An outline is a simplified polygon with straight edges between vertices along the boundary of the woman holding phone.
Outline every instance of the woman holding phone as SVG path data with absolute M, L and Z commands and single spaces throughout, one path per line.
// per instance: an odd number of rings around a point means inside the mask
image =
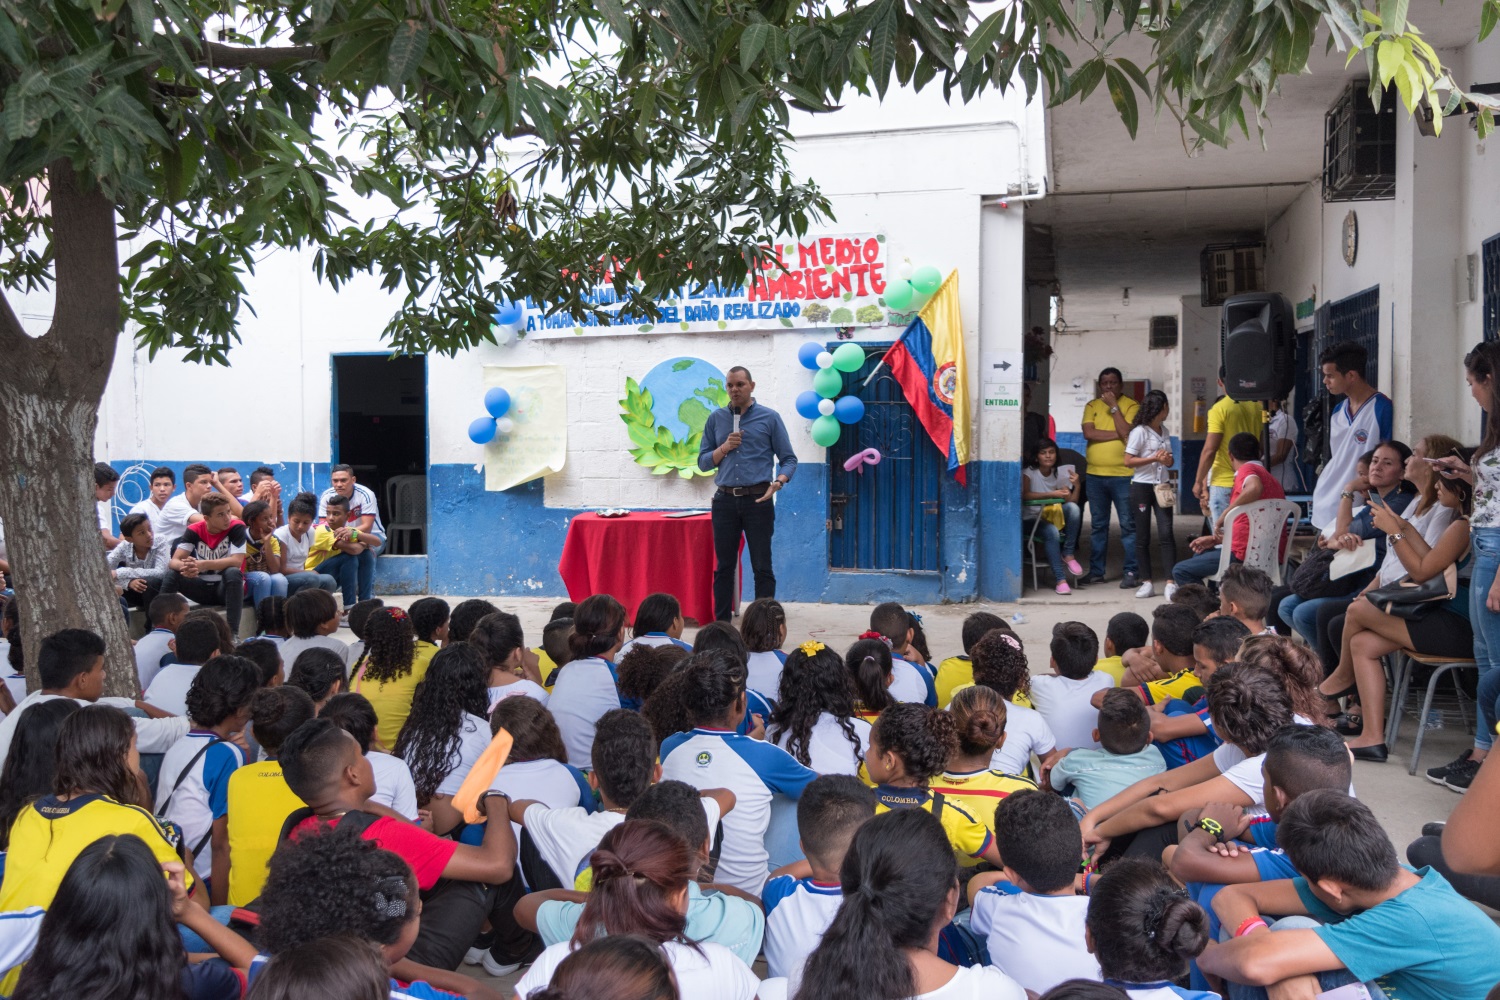
M 1064 503 L 1038 508 L 1035 513 L 1044 520 L 1036 535 L 1043 543 L 1056 581 L 1056 593 L 1063 595 L 1071 593 L 1067 576 L 1082 577 L 1084 570 L 1075 557 L 1081 526 L 1081 511 L 1078 503 L 1081 487 L 1080 478 L 1072 466 L 1057 467 L 1058 449 L 1054 441 L 1044 438 L 1038 442 L 1035 453 L 1023 468 L 1023 501 L 1062 499 Z M 1060 508 L 1060 516 L 1047 513 Z

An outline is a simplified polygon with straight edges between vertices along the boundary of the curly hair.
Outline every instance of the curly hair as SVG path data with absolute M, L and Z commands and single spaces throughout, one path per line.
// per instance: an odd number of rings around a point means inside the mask
M 309 647 L 300 652 L 294 661 L 286 684 L 303 690 L 317 703 L 329 698 L 335 684 L 344 681 L 346 670 L 343 657 L 334 650 L 324 647 Z
M 1029 692 L 1030 675 L 1027 659 L 1020 641 L 1014 634 L 997 629 L 988 633 L 976 643 L 971 650 L 975 683 L 994 689 L 1003 699 L 1009 700 L 1018 692 Z
M 731 652 L 719 648 L 693 654 L 682 663 L 684 682 L 681 692 L 682 704 L 695 726 L 716 724 L 726 719 L 738 701 L 744 696 L 747 674 L 743 661 L 737 660 Z
M 832 716 L 853 748 L 856 757 L 862 755 L 863 747 L 852 721 L 855 711 L 853 692 L 840 657 L 833 649 L 826 646 L 809 657 L 801 648 L 792 651 L 783 667 L 778 702 L 768 736 L 769 741 L 783 746 L 793 757 L 806 766 L 812 766 L 810 750 L 813 728 L 825 712 Z
M 617 665 L 617 685 L 621 697 L 643 703 L 652 695 L 666 677 L 672 673 L 675 667 L 690 655 L 688 651 L 675 644 L 656 646 L 636 644 L 622 657 Z
M 888 690 L 893 663 L 890 647 L 883 640 L 871 638 L 858 640 L 846 652 L 844 660 L 847 683 L 858 703 L 859 708 L 868 713 L 878 713 L 896 702 Z
M 659 755 L 659 742 L 655 738 L 649 724 L 639 713 L 620 708 L 605 712 L 598 721 L 591 751 L 592 772 L 601 792 L 616 806 L 628 809 L 651 784 L 653 769 Z
M 782 605 L 773 598 L 758 598 L 746 607 L 742 615 L 739 630 L 749 652 L 766 652 L 780 649 L 786 635 L 786 614 Z
M 1291 704 L 1281 677 L 1271 671 L 1252 665 L 1231 662 L 1215 671 L 1207 685 L 1209 710 L 1219 736 L 1226 742 L 1234 745 L 1248 757 L 1264 753 L 1276 731 L 1293 723 Z
M 416 640 L 432 643 L 436 632 L 449 621 L 450 609 L 446 601 L 435 597 L 424 597 L 412 603 L 408 610 Z
M 410 616 L 400 608 L 387 607 L 378 609 L 371 614 L 366 626 L 366 649 L 361 659 L 366 679 L 378 683 L 388 683 L 410 674 L 414 667 L 416 641 Z M 297 597 L 315 591 L 305 590 L 298 593 Z
M 250 718 L 253 725 L 255 738 L 268 755 L 276 755 L 286 737 L 303 724 L 316 717 L 317 713 L 313 699 L 301 688 L 287 684 L 256 691 L 250 702 Z
M 907 776 L 923 785 L 945 770 L 947 763 L 958 748 L 958 738 L 954 718 L 946 712 L 916 703 L 899 703 L 883 710 L 873 725 L 871 736 L 872 752 L 877 744 L 881 751 L 893 753 L 902 760 Z
M 271 955 L 330 936 L 346 933 L 378 945 L 390 945 L 399 939 L 405 926 L 418 916 L 418 888 L 416 879 L 403 859 L 361 836 L 355 829 L 336 826 L 309 832 L 282 843 L 273 854 L 261 898 L 261 927 L 258 943 Z
M 0 771 L 0 851 L 8 849 L 10 830 L 23 807 L 34 799 L 52 792 L 59 734 L 63 723 L 81 707 L 70 698 L 56 698 L 33 704 L 21 716 L 15 729 L 11 748 Z
M 1325 699 L 1318 689 L 1324 674 L 1321 660 L 1313 649 L 1288 637 L 1264 635 L 1248 637 L 1243 643 L 1239 653 L 1239 661 L 1266 669 L 1283 680 L 1293 712 L 1324 726 L 1331 725 L 1332 720 L 1327 717 Z
M 305 638 L 315 637 L 324 625 L 339 614 L 338 602 L 332 594 L 315 587 L 302 589 L 287 599 L 284 610 L 286 625 L 294 637 Z
M 425 677 L 416 687 L 410 713 L 397 738 L 394 753 L 407 763 L 411 771 L 419 803 L 428 801 L 461 760 L 462 732 L 466 715 L 484 719 L 488 708 L 488 666 L 482 653 L 470 643 L 452 643 L 439 650 L 433 659 Z
M 196 725 L 208 728 L 216 727 L 232 716 L 246 708 L 255 692 L 261 687 L 260 669 L 254 661 L 244 657 L 228 655 L 215 657 L 199 668 L 190 685 L 185 698 L 188 716 Z
M 512 697 L 501 700 L 490 717 L 490 727 L 493 734 L 503 727 L 512 736 L 513 744 L 508 760 L 515 763 L 546 759 L 566 763 L 567 753 L 560 732 L 552 715 L 539 701 L 528 697 Z
M 63 721 L 57 736 L 55 769 L 52 786 L 53 794 L 62 796 L 83 793 L 97 793 L 109 796 L 122 803 L 150 805 L 145 799 L 145 790 L 140 774 L 129 766 L 129 752 L 135 737 L 135 728 L 130 718 L 121 710 L 105 705 L 91 705 L 82 708 Z
M 482 599 L 468 599 L 455 606 L 450 613 L 448 638 L 452 641 L 468 641 L 475 625 L 484 618 L 501 610 L 490 602 Z M 353 616 L 351 612 L 351 629 Z
M 620 633 L 625 623 L 626 613 L 624 607 L 612 596 L 605 594 L 595 594 L 578 604 L 573 615 L 574 631 L 569 637 L 569 649 L 573 660 L 599 656 L 620 645 Z
M 677 733 L 689 732 L 695 725 L 683 701 L 686 678 L 681 668 L 686 661 L 684 657 L 657 685 L 642 705 L 641 713 L 650 724 L 658 741 L 662 741 Z

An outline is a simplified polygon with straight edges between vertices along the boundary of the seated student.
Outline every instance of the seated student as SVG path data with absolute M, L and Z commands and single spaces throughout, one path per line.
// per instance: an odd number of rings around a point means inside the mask
M 434 926 L 452 915 L 426 906 L 420 879 L 405 856 L 352 825 L 302 835 L 280 845 L 271 860 L 261 905 L 261 930 L 257 937 L 272 963 L 295 948 L 317 947 L 346 934 L 376 947 L 389 971 L 390 1000 L 449 1000 L 456 996 L 495 1000 L 500 996 L 459 972 L 421 964 L 410 953 L 415 946 L 422 945 L 440 928 Z M 249 971 L 252 995 L 257 995 L 260 977 L 270 964 L 258 958 Z M 309 993 L 286 998 L 292 1000 L 321 995 Z
M 1302 724 L 1332 724 L 1326 716 L 1326 699 L 1317 688 L 1323 676 L 1323 664 L 1311 648 L 1293 638 L 1274 635 L 1259 635 L 1243 638 L 1237 657 L 1239 662 L 1258 666 L 1278 676 L 1287 692 L 1297 721 Z M 1363 759 L 1361 754 L 1355 751 L 1355 759 Z
M 385 807 L 394 813 L 413 822 L 420 821 L 414 782 L 409 768 L 401 758 L 371 747 L 378 722 L 374 709 L 363 695 L 345 692 L 333 696 L 318 712 L 318 717 L 329 720 L 354 737 L 363 755 L 371 765 L 375 786 L 370 802 Z
M 486 734 L 493 734 L 503 728 L 511 735 L 513 743 L 505 764 L 494 777 L 490 788 L 506 793 L 512 801 L 534 800 L 556 809 L 581 807 L 591 812 L 596 805 L 592 788 L 586 776 L 567 762 L 567 751 L 560 731 L 550 711 L 532 698 L 502 700 L 491 715 L 486 726 Z
M 170 544 L 183 535 L 189 525 L 202 521 L 204 517 L 199 509 L 200 502 L 213 493 L 213 472 L 205 465 L 194 463 L 184 467 L 182 475 L 183 493 L 169 496 L 153 523 L 159 534 Z
M 162 511 L 176 489 L 176 474 L 170 467 L 162 466 L 152 470 L 149 483 L 149 493 L 147 497 L 133 505 L 128 514 L 145 514 L 151 521 L 153 530 L 158 537 L 167 538 L 162 529 Z
M 787 659 L 779 680 L 778 701 L 766 738 L 785 750 L 801 764 L 822 775 L 833 774 L 856 775 L 868 745 L 870 723 L 856 716 L 853 691 L 848 683 L 843 662 L 836 652 L 821 642 L 809 641 L 798 647 Z
M 1099 650 L 1097 635 L 1086 625 L 1077 621 L 1059 623 L 1053 627 L 1050 648 L 1052 673 L 1031 677 L 1030 698 L 1061 747 L 1097 749 L 1099 745 L 1092 735 L 1097 721 L 1097 707 L 1089 700 L 1097 693 L 1106 693 L 1115 687 L 1114 680 L 1108 674 L 1094 670 Z
M 359 602 L 351 609 L 347 618 L 348 629 L 355 635 L 355 641 L 348 643 L 348 660 L 351 665 L 357 662 L 363 655 L 366 647 L 365 640 L 365 629 L 370 615 L 376 610 L 385 606 L 381 599 L 374 598 L 368 601 Z M 488 606 L 488 602 L 462 602 L 461 606 L 477 603 Z M 452 634 L 452 621 L 450 617 L 450 634 Z M 467 627 L 464 632 L 464 638 L 467 638 Z M 455 641 L 464 641 L 461 637 Z
M 1044 761 L 1058 749 L 1056 740 L 1044 719 L 1035 709 L 1016 704 L 1016 696 L 1029 690 L 1030 675 L 1026 657 L 1019 639 L 1007 632 L 992 629 L 971 648 L 975 684 L 994 690 L 1007 704 L 1005 738 L 993 755 L 992 768 L 1007 774 L 1023 775 L 1028 773 L 1033 755 Z
M 567 751 L 567 763 L 584 770 L 590 766 L 594 724 L 605 712 L 621 706 L 613 662 L 624 642 L 625 609 L 610 595 L 597 594 L 577 605 L 573 621 L 573 632 L 568 641 L 571 658 L 558 675 L 548 705 L 562 734 Z
M 334 577 L 311 569 L 306 565 L 314 543 L 318 538 L 312 530 L 316 512 L 316 498 L 310 493 L 299 493 L 286 507 L 286 523 L 276 528 L 274 534 L 280 550 L 283 574 L 287 577 L 287 593 L 290 597 L 307 588 L 316 588 L 332 593 L 338 589 L 339 583 Z M 331 535 L 323 539 L 324 547 L 330 543 Z
M 1167 768 L 1161 752 L 1152 742 L 1151 717 L 1142 703 L 1129 691 L 1115 689 L 1105 693 L 1104 702 L 1098 711 L 1094 739 L 1102 746 L 1099 750 L 1083 748 L 1073 750 L 1054 765 L 1050 772 L 1050 786 L 1061 794 L 1075 797 L 1085 810 L 1091 809 L 1139 781 L 1164 772 Z
M 449 604 L 440 598 L 424 597 L 413 602 L 408 609 L 416 642 L 416 655 L 418 659 L 432 660 L 441 645 L 445 645 L 448 640 Z
M 1079 975 L 1099 979 L 1099 966 L 1087 949 L 1085 926 L 1088 896 L 1077 894 L 1074 884 L 1082 848 L 1077 819 L 1064 801 L 1053 794 L 1024 790 L 1001 800 L 994 812 L 996 844 L 1005 862 L 1001 872 L 977 875 L 967 886 L 972 908 L 970 928 L 986 941 L 991 962 L 1027 989 L 1041 994 L 1068 977 Z
M 1068 979 L 1040 996 L 1038 1000 L 1129 1000 L 1129 994 L 1115 986 L 1083 979 Z
M 1293 879 L 1229 886 L 1215 896 L 1214 908 L 1224 928 L 1236 928 L 1232 939 L 1210 947 L 1198 960 L 1204 971 L 1232 982 L 1230 998 L 1266 997 L 1266 987 L 1301 979 L 1308 994 L 1358 982 L 1377 983 L 1385 995 L 1413 1000 L 1482 1000 L 1500 977 L 1500 930 L 1484 912 L 1457 894 L 1442 876 L 1431 869 L 1409 870 L 1400 865 L 1390 840 L 1368 806 L 1338 790 L 1324 789 L 1303 793 L 1287 808 L 1278 825 L 1277 840 L 1299 875 Z M 1268 927 L 1264 914 L 1278 918 Z
M 1157 860 L 1126 858 L 1109 867 L 1093 884 L 1087 909 L 1086 936 L 1088 947 L 1099 963 L 1104 983 L 1120 988 L 1132 1000 L 1219 1000 L 1218 994 L 1186 989 L 1172 982 L 1184 977 L 1189 963 L 1209 945 L 1208 917 L 1204 910 L 1185 895 Z
M 176 662 L 161 667 L 144 693 L 143 700 L 161 711 L 177 716 L 187 715 L 186 695 L 201 667 L 220 653 L 220 637 L 216 626 L 208 619 L 188 617 L 179 625 L 174 640 Z
M 276 527 L 274 511 L 268 501 L 252 500 L 244 506 L 243 517 L 248 533 L 245 561 L 243 567 L 246 585 L 254 606 L 258 607 L 261 601 L 269 597 L 287 597 L 288 579 L 284 573 L 280 544 L 274 533 Z
M 855 698 L 855 717 L 869 724 L 886 708 L 898 701 L 891 692 L 893 676 L 893 660 L 889 644 L 882 636 L 858 639 L 846 652 L 844 662 L 848 682 Z
M 348 669 L 354 666 L 350 658 L 348 646 L 341 640 L 334 637 L 340 622 L 337 600 L 328 592 L 315 588 L 307 588 L 287 599 L 285 607 L 286 625 L 292 636 L 282 643 L 282 654 L 284 661 L 294 664 L 304 650 L 315 648 L 329 650 L 335 653 Z
M 287 735 L 317 715 L 312 699 L 298 687 L 284 685 L 256 691 L 250 702 L 249 716 L 265 758 L 239 767 L 229 777 L 226 796 L 227 818 L 225 861 L 228 870 L 226 903 L 233 906 L 245 906 L 259 896 L 266 878 L 266 867 L 276 847 L 284 821 L 303 804 L 285 782 L 277 756 Z
M 1150 703 L 1152 737 L 1170 769 L 1178 767 L 1212 754 L 1223 743 L 1214 728 L 1205 692 L 1191 702 L 1178 698 Z M 1236 658 L 1241 644 L 1249 635 L 1249 629 L 1235 618 L 1219 616 L 1205 620 L 1192 631 L 1193 674 L 1206 685 L 1216 670 Z
M 939 1000 L 1025 1000 L 1026 990 L 996 967 L 956 967 L 937 955 L 938 938 L 959 907 L 960 891 L 951 862 L 951 851 L 941 823 L 923 810 L 909 809 L 874 816 L 857 829 L 841 867 L 842 900 L 836 914 L 799 973 L 794 970 L 784 994 L 794 1000 L 822 1000 L 833 997 L 904 998 Z M 771 979 L 760 996 L 778 995 L 767 991 L 778 983 Z
M 731 623 L 715 621 L 701 627 L 694 639 L 692 653 L 698 653 L 713 650 L 721 650 L 729 653 L 748 671 L 749 652 L 739 631 Z M 774 714 L 774 705 L 770 696 L 747 687 L 747 711 L 736 732 L 744 736 L 752 730 L 761 729 Z
M 306 568 L 320 574 L 333 577 L 340 582 L 345 609 L 351 609 L 359 600 L 368 600 L 372 597 L 376 555 L 384 540 L 380 535 L 352 524 L 349 499 L 334 493 L 323 498 L 325 522 L 314 529 L 314 537 L 306 558 Z
M 638 645 L 619 658 L 617 669 L 618 689 L 622 706 L 633 711 L 641 711 L 646 701 L 685 658 L 692 654 L 676 645 L 654 646 Z
M 668 645 L 674 645 L 689 651 L 692 645 L 680 639 L 686 624 L 677 598 L 670 593 L 652 593 L 643 598 L 637 607 L 632 625 L 630 640 L 624 643 L 619 652 L 620 659 L 631 649 L 641 645 L 654 647 Z
M 416 656 L 416 641 L 411 618 L 405 609 L 392 606 L 378 609 L 371 614 L 366 625 L 367 645 L 363 656 L 352 668 L 349 689 L 368 698 L 378 716 L 377 741 L 385 748 L 392 749 L 409 714 L 415 690 L 425 676 L 430 660 L 425 658 L 419 662 Z
M 554 607 L 543 630 L 543 645 L 533 650 L 538 656 L 541 672 L 546 679 L 544 685 L 550 693 L 555 682 L 555 674 L 570 656 L 568 650 L 567 633 L 571 631 L 572 621 L 577 605 L 570 601 L 564 601 Z M 548 645 L 549 633 L 553 634 L 552 645 Z M 562 655 L 562 660 L 557 659 L 558 654 Z
M 1231 565 L 1225 572 L 1219 584 L 1220 602 L 1219 613 L 1223 616 L 1232 617 L 1246 626 L 1252 635 L 1277 635 L 1276 631 L 1266 625 L 1266 614 L 1270 610 L 1273 587 L 1270 577 L 1260 570 L 1240 565 Z
M 408 718 L 392 751 L 410 767 L 419 806 L 433 811 L 435 828 L 447 832 L 460 823 L 461 815 L 451 806 L 451 799 L 491 741 L 487 687 L 488 671 L 483 653 L 467 642 L 444 646 L 432 660 L 424 681 L 417 687 Z
M 281 597 L 270 597 L 261 601 L 256 607 L 258 630 L 256 637 L 273 643 L 280 649 L 284 641 L 290 637 L 290 632 L 285 619 L 285 607 L 288 599 Z
M 244 597 L 244 585 L 242 571 L 248 537 L 245 525 L 233 516 L 226 498 L 218 494 L 210 494 L 200 502 L 203 519 L 188 526 L 181 536 L 171 542 L 172 550 L 168 572 L 162 586 L 162 593 L 178 592 L 197 603 L 205 605 L 223 605 L 231 632 L 238 632 Z
M 304 724 L 287 737 L 282 746 L 281 759 L 286 782 L 313 813 L 291 829 L 292 839 L 349 823 L 360 837 L 400 856 L 411 867 L 422 893 L 422 909 L 426 917 L 410 953 L 413 960 L 439 969 L 456 969 L 488 916 L 494 893 L 490 887 L 508 882 L 515 872 L 516 845 L 510 823 L 487 823 L 482 844 L 475 846 L 444 839 L 404 820 L 370 811 L 370 799 L 374 792 L 373 770 L 354 739 L 329 720 L 319 718 Z M 483 815 L 489 803 L 505 794 L 491 791 L 481 796 L 477 807 Z M 276 877 L 276 856 L 272 856 L 271 879 Z M 270 915 L 263 913 L 263 923 L 270 923 Z
M 28 803 L 51 792 L 55 776 L 57 740 L 62 723 L 81 707 L 70 699 L 62 698 L 41 703 L 27 711 L 17 727 L 14 752 L 9 755 L 0 771 L 0 854 L 7 850 L 11 828 L 20 812 Z M 0 974 L 10 967 L 0 963 Z
M 572 939 L 548 947 L 516 985 L 517 996 L 526 996 L 549 983 L 556 968 L 571 951 L 603 934 L 641 934 L 660 945 L 672 966 L 680 989 L 685 996 L 749 1000 L 755 997 L 759 982 L 748 966 L 724 946 L 711 942 L 684 942 L 687 925 L 684 903 L 698 865 L 694 848 L 665 825 L 649 821 L 629 820 L 605 833 L 591 859 L 595 883 L 580 914 Z
M 749 689 L 759 692 L 773 704 L 778 703 L 782 671 L 789 656 L 781 650 L 787 635 L 786 613 L 782 605 L 773 598 L 758 598 L 746 607 L 741 617 L 739 629 L 748 651 L 747 668 Z
M 1275 732 L 1294 720 L 1284 681 L 1268 671 L 1245 664 L 1230 664 L 1215 672 L 1208 685 L 1209 709 L 1224 744 L 1210 756 L 1140 781 L 1090 810 L 1081 822 L 1086 850 L 1092 847 L 1101 855 L 1114 839 L 1129 855 L 1159 858 L 1164 847 L 1176 841 L 1176 821 L 1184 812 L 1214 802 L 1246 806 L 1262 805 L 1264 798 L 1261 764 L 1266 746 Z
M 159 592 L 168 570 L 169 555 L 166 543 L 155 539 L 149 518 L 143 514 L 131 514 L 122 519 L 120 525 L 121 541 L 108 552 L 107 562 L 122 602 L 129 607 L 147 609 Z
M 974 683 L 971 655 L 972 647 L 986 634 L 993 629 L 1010 630 L 1010 626 L 997 614 L 981 611 L 969 614 L 964 620 L 961 633 L 963 654 L 946 658 L 938 665 L 934 680 L 935 689 L 939 705 L 946 707 L 957 689 Z
M 937 706 L 937 694 L 931 669 L 911 645 L 913 629 L 910 617 L 904 607 L 894 602 L 888 602 L 875 606 L 870 615 L 870 630 L 889 641 L 893 662 L 891 694 L 896 701 L 923 703 L 933 707 Z
M 680 781 L 665 781 L 649 786 L 626 812 L 622 819 L 660 823 L 675 832 L 686 844 L 697 845 L 695 876 L 688 883 L 685 938 L 692 941 L 711 941 L 727 948 L 747 964 L 754 962 L 763 941 L 765 921 L 760 900 L 731 887 L 718 884 L 700 884 L 720 821 L 734 806 L 734 795 L 723 789 L 696 790 Z M 574 888 L 530 893 L 517 905 L 516 918 L 523 927 L 535 927 L 548 947 L 572 938 L 594 877 L 586 855 L 579 875 L 572 883 Z
M 875 814 L 876 799 L 871 791 L 856 778 L 846 775 L 824 775 L 809 783 L 797 805 L 799 842 L 807 860 L 784 867 L 771 875 L 762 894 L 766 911 L 764 952 L 770 977 L 788 977 L 803 964 L 835 917 L 842 900 L 839 872 L 856 831 Z
M 256 973 L 253 987 L 247 995 L 248 1000 L 298 1000 L 305 997 L 318 997 L 324 1000 L 382 1000 L 395 994 L 383 954 L 368 942 L 349 935 L 337 935 L 291 947 L 261 964 Z
M 448 639 L 455 642 L 468 641 L 473 628 L 481 619 L 502 610 L 490 602 L 482 599 L 468 599 L 453 607 L 448 620 Z M 372 611 L 383 603 L 377 598 L 368 603 Z M 353 610 L 351 610 L 350 627 L 353 631 Z M 366 602 L 355 605 L 356 609 Z
M 1126 668 L 1122 658 L 1127 652 L 1145 647 L 1149 640 L 1149 625 L 1142 616 L 1133 612 L 1122 612 L 1112 616 L 1108 624 L 1104 642 L 1104 656 L 1094 666 L 1095 671 L 1108 674 L 1117 686 L 1122 684 Z
M 1196 583 L 1177 587 L 1173 595 L 1168 598 L 1169 603 L 1191 607 L 1202 621 L 1217 613 L 1220 606 L 1219 598 L 1204 584 Z
M 329 700 L 343 691 L 346 675 L 345 666 L 341 657 L 333 650 L 317 647 L 310 647 L 298 654 L 286 679 L 286 684 L 299 688 L 311 697 L 316 707 L 315 714 L 320 713 Z
M 979 816 L 948 796 L 945 790 L 932 785 L 959 747 L 953 716 L 919 704 L 901 703 L 885 710 L 874 724 L 865 764 L 868 778 L 875 788 L 878 812 L 918 808 L 938 816 L 957 858 L 983 859 L 998 866 L 1001 862 L 991 832 Z
M 278 644 L 261 637 L 254 637 L 235 646 L 230 654 L 251 660 L 257 666 L 262 687 L 278 686 L 285 681 L 284 668 Z
M 765 843 L 773 794 L 796 800 L 816 774 L 776 746 L 735 732 L 745 718 L 747 703 L 745 667 L 728 652 L 716 650 L 695 654 L 683 663 L 682 702 L 695 728 L 689 733 L 674 734 L 661 743 L 662 777 L 679 780 L 698 788 L 728 788 L 737 797 L 734 811 L 724 818 L 724 842 L 719 864 L 719 881 L 758 896 L 766 879 L 769 854 Z
M 206 910 L 189 900 L 181 861 L 164 862 L 135 834 L 103 835 L 79 851 L 59 885 L 54 901 L 41 923 L 35 948 L 9 995 L 20 1000 L 51 1000 L 58 997 L 181 997 L 185 1000 L 233 1000 L 241 995 L 243 978 L 257 952 L 250 943 L 216 922 Z M 179 925 L 204 937 L 223 960 L 191 963 L 178 930 Z
M 1239 509 L 1261 500 L 1285 499 L 1285 494 L 1279 482 L 1260 465 L 1261 447 L 1259 439 L 1253 434 L 1241 433 L 1233 436 L 1228 443 L 1228 453 L 1235 472 L 1235 482 L 1229 505 L 1213 526 L 1213 534 L 1193 539 L 1190 545 L 1195 555 L 1177 563 L 1172 570 L 1173 581 L 1179 586 L 1201 582 L 1217 571 L 1221 560 L 1219 549 L 1223 542 L 1223 529 L 1229 518 Z M 1243 563 L 1249 540 L 1250 526 L 1248 517 L 1238 517 L 1232 525 L 1231 560 Z M 1283 553 L 1290 536 L 1284 532 L 1281 544 Z
M 1153 609 L 1152 642 L 1150 647 L 1133 650 L 1122 657 L 1126 667 L 1120 686 L 1135 690 L 1148 705 L 1180 697 L 1192 689 L 1202 687 L 1204 682 L 1193 673 L 1192 636 L 1201 620 L 1194 611 L 1186 606 L 1168 603 Z M 1102 696 L 1095 695 L 1096 707 Z
M 236 656 L 218 656 L 209 661 L 196 674 L 186 696 L 187 715 L 195 727 L 164 754 L 156 794 L 156 814 L 176 824 L 190 850 L 195 872 L 209 884 L 212 905 L 224 905 L 228 893 L 227 798 L 229 779 L 246 761 L 245 751 L 230 738 L 245 729 L 251 698 L 260 687 L 259 669 L 250 661 Z
M 189 611 L 189 603 L 179 594 L 158 594 L 150 603 L 147 614 L 152 629 L 134 644 L 134 652 L 138 677 L 142 691 L 146 690 L 167 657 L 174 654 L 173 643 L 176 631 Z
M 611 935 L 586 942 L 562 961 L 554 972 L 549 987 L 531 995 L 549 1000 L 676 1000 L 681 996 L 671 963 L 660 945 L 648 938 L 637 935 Z
M 114 549 L 123 540 L 123 534 L 117 537 L 113 532 L 114 526 L 114 512 L 112 503 L 120 478 L 119 473 L 106 463 L 95 463 L 94 475 L 97 518 L 100 536 L 106 551 Z
M 543 686 L 537 658 L 526 646 L 519 619 L 508 612 L 496 611 L 482 618 L 469 629 L 467 642 L 484 656 L 487 667 L 486 675 L 488 711 L 492 711 L 503 699 L 519 695 L 531 697 L 545 706 L 550 698 Z
M 942 772 L 932 780 L 931 788 L 949 802 L 956 802 L 975 815 L 991 832 L 995 805 L 1013 792 L 1036 789 L 1036 783 L 1025 777 L 1001 772 L 992 768 L 996 749 L 1005 739 L 1006 719 L 1011 708 L 990 688 L 974 685 L 956 692 L 948 712 L 953 717 L 957 746 Z

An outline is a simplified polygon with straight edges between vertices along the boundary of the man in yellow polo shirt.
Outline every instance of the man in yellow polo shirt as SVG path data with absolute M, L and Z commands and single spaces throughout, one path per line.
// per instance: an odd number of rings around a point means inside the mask
M 1220 516 L 1230 503 L 1235 474 L 1228 452 L 1228 443 L 1237 433 L 1248 433 L 1258 439 L 1262 438 L 1263 408 L 1261 403 L 1252 401 L 1238 402 L 1223 394 L 1207 414 L 1207 434 L 1199 462 L 1193 493 L 1209 512 L 1213 523 L 1217 523 Z M 1219 370 L 1218 389 L 1223 393 L 1225 369 L 1221 366 Z
M 1083 412 L 1082 429 L 1086 442 L 1087 479 L 1086 494 L 1091 517 L 1091 556 L 1088 574 L 1079 581 L 1085 585 L 1105 580 L 1111 505 L 1117 513 L 1124 552 L 1124 572 L 1120 589 L 1137 589 L 1139 583 L 1134 541 L 1134 518 L 1129 499 L 1132 471 L 1124 465 L 1125 447 L 1138 406 L 1136 401 L 1123 394 L 1123 376 L 1116 367 L 1102 369 L 1098 379 L 1098 397 L 1088 403 Z

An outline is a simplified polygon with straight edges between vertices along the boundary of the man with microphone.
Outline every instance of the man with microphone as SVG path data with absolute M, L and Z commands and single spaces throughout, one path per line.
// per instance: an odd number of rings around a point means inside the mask
M 753 401 L 754 384 L 747 368 L 736 366 L 727 373 L 726 388 L 730 398 L 729 406 L 714 411 L 706 422 L 701 439 L 699 468 L 706 472 L 717 468 L 715 483 L 718 488 L 712 500 L 712 520 L 716 557 L 713 588 L 716 619 L 725 622 L 731 618 L 740 539 L 743 534 L 752 564 L 756 599 L 776 596 L 771 547 L 775 515 L 773 498 L 791 479 L 798 465 L 784 423 L 777 412 Z

